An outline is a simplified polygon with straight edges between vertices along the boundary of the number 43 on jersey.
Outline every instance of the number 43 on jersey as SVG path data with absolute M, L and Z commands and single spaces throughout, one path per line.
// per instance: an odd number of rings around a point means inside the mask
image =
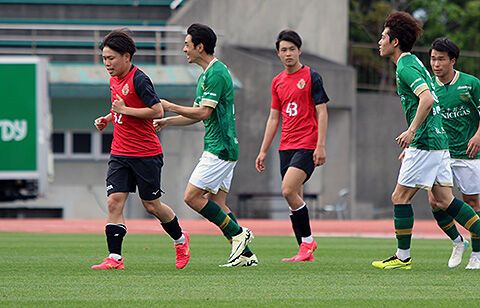
M 289 102 L 286 109 L 286 113 L 290 116 L 296 116 L 298 113 L 298 106 L 296 102 Z

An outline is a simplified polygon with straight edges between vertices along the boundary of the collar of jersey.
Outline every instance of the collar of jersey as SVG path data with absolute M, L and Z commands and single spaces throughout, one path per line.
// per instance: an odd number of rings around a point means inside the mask
M 217 61 L 219 60 L 215 57 L 214 58 L 208 65 L 204 71 L 204 73 Z
M 412 55 L 411 54 L 410 52 L 403 52 L 399 57 L 397 60 L 397 64 L 399 60 L 403 57 L 408 55 Z
M 456 70 L 454 70 L 454 76 L 450 83 L 449 84 L 449 85 L 453 85 L 459 78 L 460 73 Z M 438 78 L 439 77 L 435 77 L 437 84 L 441 86 L 445 86 L 444 85 Z

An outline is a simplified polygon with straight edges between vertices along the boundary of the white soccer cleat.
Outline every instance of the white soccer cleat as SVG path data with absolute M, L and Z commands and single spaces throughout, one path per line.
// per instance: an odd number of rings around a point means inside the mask
M 228 260 L 228 264 L 232 262 L 240 256 L 248 244 L 252 241 L 254 237 L 252 232 L 247 228 L 242 227 L 242 231 L 241 233 L 237 235 L 232 237 L 232 248 L 231 253 Z
M 466 267 L 466 269 L 480 269 L 480 258 L 476 256 L 472 255 L 469 260 L 469 262 Z
M 454 268 L 458 266 L 461 263 L 463 254 L 469 244 L 468 241 L 465 240 L 459 243 L 454 243 L 453 246 L 452 253 L 448 262 L 448 267 L 450 268 Z
M 218 266 L 223 267 L 250 267 L 257 266 L 258 264 L 258 259 L 254 253 L 253 255 L 249 257 L 242 255 L 241 255 L 236 259 L 232 262 L 221 265 Z

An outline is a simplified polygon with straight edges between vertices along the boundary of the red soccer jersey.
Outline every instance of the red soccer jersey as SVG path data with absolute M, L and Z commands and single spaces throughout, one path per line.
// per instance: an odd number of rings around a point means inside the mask
M 324 90 L 322 80 L 319 74 L 307 66 L 303 66 L 302 68 L 294 73 L 289 74 L 284 70 L 273 79 L 271 88 L 272 96 L 271 108 L 281 111 L 282 122 L 281 137 L 279 150 L 305 149 L 314 150 L 316 147 L 318 136 L 318 126 L 315 105 L 323 103 L 327 103 L 329 99 Z
M 162 148 L 154 128 L 152 119 L 142 119 L 135 117 L 114 113 L 112 109 L 111 111 L 114 128 L 113 139 L 111 149 L 111 154 L 124 156 L 143 157 L 150 157 L 162 154 Z M 120 79 L 115 76 L 110 79 L 111 98 L 112 102 L 117 99 L 117 95 L 121 96 L 125 102 L 126 106 L 134 108 L 144 108 L 148 106 L 147 103 L 152 104 L 152 102 L 144 102 L 137 93 L 134 82 L 134 76 L 142 74 L 147 78 L 143 73 L 134 66 L 124 78 Z

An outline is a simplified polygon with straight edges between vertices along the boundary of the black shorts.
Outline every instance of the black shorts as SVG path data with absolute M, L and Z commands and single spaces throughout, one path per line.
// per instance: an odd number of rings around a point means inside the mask
M 106 180 L 107 196 L 115 192 L 136 192 L 136 186 L 138 186 L 139 195 L 142 200 L 154 200 L 158 198 L 162 195 L 161 184 L 161 171 L 163 164 L 163 154 L 150 157 L 130 157 L 114 155 L 111 155 L 108 164 L 108 171 Z
M 295 167 L 304 171 L 307 176 L 304 183 L 308 181 L 312 174 L 315 168 L 313 157 L 313 150 L 299 149 L 294 150 L 279 150 L 280 162 L 280 168 L 282 179 L 283 179 L 289 167 Z

